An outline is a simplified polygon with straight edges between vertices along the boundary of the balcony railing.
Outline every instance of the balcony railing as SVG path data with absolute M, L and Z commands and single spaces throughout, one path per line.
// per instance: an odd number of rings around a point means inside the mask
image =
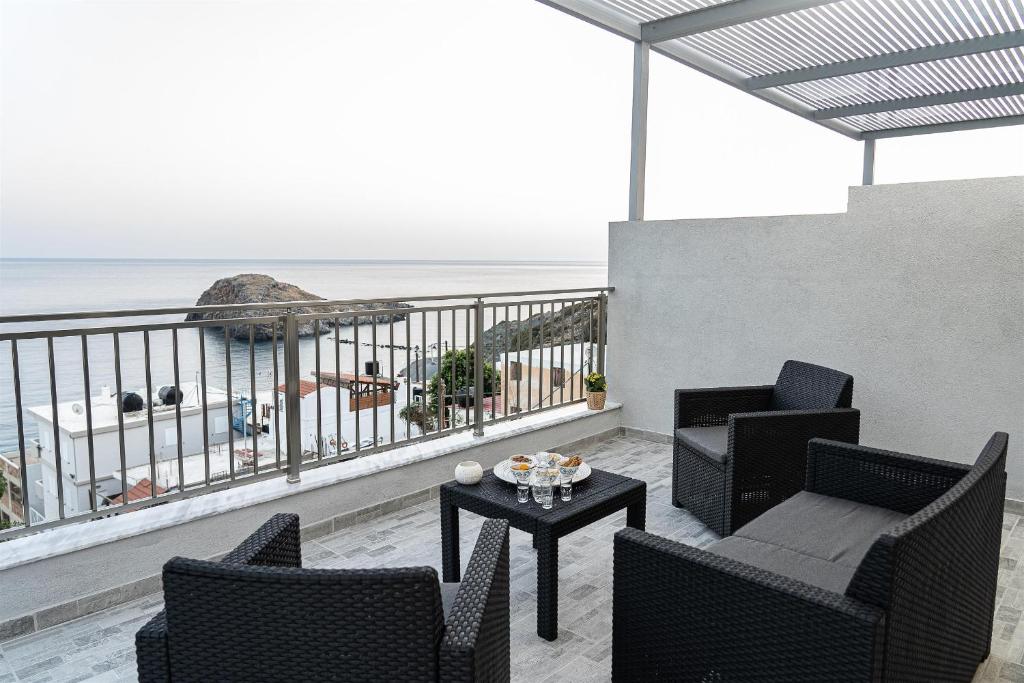
M 0 436 L 13 450 L 30 514 L 24 525 L 0 533 L 0 540 L 71 522 L 89 520 L 276 477 L 299 481 L 303 471 L 469 430 L 480 436 L 489 425 L 585 400 L 584 375 L 604 371 L 607 288 L 595 288 L 359 300 L 295 302 L 0 316 L 0 343 L 7 347 L 10 376 L 0 377 L 4 431 Z

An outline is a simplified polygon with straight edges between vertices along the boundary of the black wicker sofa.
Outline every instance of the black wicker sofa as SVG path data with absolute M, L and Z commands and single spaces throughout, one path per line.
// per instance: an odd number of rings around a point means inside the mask
M 629 528 L 615 536 L 613 611 L 613 678 L 617 681 L 969 681 L 990 650 L 1005 491 L 1007 434 L 994 433 L 972 467 L 817 438 L 809 443 L 806 489 L 703 551 Z
M 166 563 L 163 573 L 165 608 L 136 634 L 139 681 L 377 681 L 391 683 L 409 681 L 510 681 L 509 526 L 506 520 L 486 520 L 460 584 L 441 584 L 433 567 L 373 569 L 302 569 L 298 515 L 277 514 L 219 562 L 174 558 Z
M 858 442 L 860 413 L 852 407 L 853 377 L 838 370 L 790 359 L 783 365 L 775 385 L 676 390 L 674 400 L 674 427 L 672 504 L 685 508 L 720 535 L 726 535 L 802 489 L 806 468 L 807 442 L 817 437 L 854 443 Z

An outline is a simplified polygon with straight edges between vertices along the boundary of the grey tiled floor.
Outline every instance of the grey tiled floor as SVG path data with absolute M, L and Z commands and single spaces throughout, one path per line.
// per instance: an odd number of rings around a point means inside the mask
M 519 681 L 601 681 L 610 679 L 611 653 L 611 593 L 612 535 L 626 523 L 624 511 L 562 539 L 560 543 L 560 579 L 559 639 L 550 643 L 536 636 L 536 559 L 529 536 L 513 529 L 511 543 L 513 679 Z M 158 594 L 20 639 L 0 644 L 0 681 L 134 681 L 134 633 L 162 604 Z M 395 512 L 303 544 L 304 565 L 314 567 L 356 567 L 430 565 L 440 568 L 439 513 L 436 499 L 422 505 Z M 647 530 L 692 545 L 704 546 L 716 537 L 698 521 L 670 504 L 671 446 L 621 436 L 586 450 L 584 455 L 593 465 L 648 481 Z M 1019 515 L 1005 514 L 997 614 L 991 658 L 979 670 L 977 681 L 1024 681 L 1024 631 L 1019 622 L 1024 603 L 1024 526 Z M 482 520 L 463 511 L 460 526 L 465 564 Z M 239 540 L 249 530 L 239 530 Z

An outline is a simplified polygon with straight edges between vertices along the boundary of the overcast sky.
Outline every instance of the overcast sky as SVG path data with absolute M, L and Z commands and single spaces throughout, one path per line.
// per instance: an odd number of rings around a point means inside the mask
M 605 260 L 607 223 L 626 218 L 632 43 L 531 0 L 396 0 L 163 1 L 2 0 L 2 145 L 0 149 L 0 255 L 7 257 L 487 258 Z M 847 186 L 860 180 L 861 145 L 653 54 L 651 64 L 647 218 L 667 218 L 843 211 Z M 876 183 L 1024 174 L 1024 126 L 878 141 Z

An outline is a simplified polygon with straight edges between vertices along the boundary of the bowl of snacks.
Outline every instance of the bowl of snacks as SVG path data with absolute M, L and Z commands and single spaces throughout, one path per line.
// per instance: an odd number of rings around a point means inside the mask
M 582 459 L 579 455 L 575 455 L 561 459 L 559 466 L 559 470 L 562 481 L 570 480 L 575 482 L 575 477 L 583 463 Z
M 519 502 L 526 502 L 526 488 L 529 484 L 532 477 L 533 465 L 525 462 L 511 462 L 510 467 L 511 475 L 520 488 L 519 497 Z
M 523 472 L 529 471 L 534 472 L 540 470 L 552 470 L 556 476 L 560 472 L 563 462 L 576 462 L 573 478 L 574 483 L 584 480 L 591 474 L 591 468 L 578 456 L 572 456 L 568 458 L 556 453 L 541 452 L 533 456 L 525 455 L 515 455 L 497 464 L 493 471 L 496 477 L 504 481 L 512 484 L 516 483 L 516 473 L 523 477 Z

